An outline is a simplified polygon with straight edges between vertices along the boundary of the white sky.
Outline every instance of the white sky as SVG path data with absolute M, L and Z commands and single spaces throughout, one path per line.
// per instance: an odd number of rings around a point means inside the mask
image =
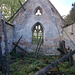
M 68 14 L 72 7 L 72 3 L 74 3 L 75 1 L 75 0 L 50 0 L 52 4 L 53 4 L 60 14 L 61 16 L 66 15 Z

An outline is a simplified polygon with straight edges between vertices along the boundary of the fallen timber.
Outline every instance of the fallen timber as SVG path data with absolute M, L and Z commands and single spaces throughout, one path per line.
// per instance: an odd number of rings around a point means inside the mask
M 16 47 L 20 41 L 22 37 L 23 36 L 21 36 L 18 41 L 15 45 L 11 53 L 10 53 L 11 55 L 14 50 L 15 52 Z
M 4 33 L 5 45 L 5 51 L 6 63 L 6 75 L 10 75 L 10 71 L 9 60 L 9 53 L 8 48 L 8 44 L 7 40 L 8 42 L 7 37 L 6 26 L 5 19 L 5 15 L 3 15 L 3 19 L 4 23 L 3 22 L 4 29 Z
M 25 2 L 14 14 L 13 14 L 7 22 L 9 22 L 13 17 L 17 15 L 17 14 L 21 9 L 29 0 L 28 0 L 26 1 Z
M 39 53 L 42 42 L 41 39 L 41 35 L 40 38 L 37 44 L 36 50 L 35 53 L 35 57 L 37 58 Z
M 49 75 L 69 75 L 67 74 L 71 75 L 69 74 L 74 75 L 75 75 L 75 73 L 73 72 L 68 71 L 64 72 L 58 72 L 51 71 L 51 72 L 47 74 Z
M 0 69 L 2 69 L 2 75 L 6 74 L 5 73 L 5 70 L 4 61 L 2 53 L 2 47 L 1 46 L 2 38 L 1 34 L 2 36 L 2 23 L 1 22 L 2 12 L 0 10 L 0 65 L 1 63 Z
M 61 57 L 72 51 L 72 48 L 71 50 L 69 46 L 68 49 L 65 47 L 65 41 L 63 39 L 61 42 L 60 40 L 60 45 L 58 46 L 60 46 L 57 50 L 61 53 Z M 72 65 L 73 65 L 73 57 L 72 56 L 68 58 L 69 64 Z
M 19 1 L 20 4 L 24 10 L 25 12 L 25 9 L 22 4 L 20 0 Z
M 12 44 L 17 46 L 15 47 L 17 47 L 23 51 L 24 52 L 28 54 L 29 55 L 31 54 L 29 53 L 18 45 L 17 43 L 17 45 L 14 43 Z
M 75 50 L 73 51 L 68 53 L 64 56 L 58 60 L 51 64 L 42 69 L 35 74 L 33 75 L 43 75 L 48 72 L 52 69 L 66 60 L 74 54 L 75 54 Z

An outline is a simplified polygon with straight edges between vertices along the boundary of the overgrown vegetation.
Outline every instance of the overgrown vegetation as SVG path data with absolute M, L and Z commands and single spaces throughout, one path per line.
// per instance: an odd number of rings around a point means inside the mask
M 6 19 L 7 20 L 20 8 L 18 7 L 22 7 L 21 6 L 19 2 L 19 0 L 0 0 L 0 10 L 1 10 L 4 15 L 5 13 Z M 20 0 L 22 4 L 27 0 Z
M 72 4 L 72 9 L 71 9 L 69 14 L 68 14 L 64 20 L 68 23 L 66 24 L 70 24 L 75 23 L 75 3 Z
M 38 58 L 29 57 L 25 55 L 22 55 L 18 53 L 17 55 L 14 53 L 10 56 L 10 61 L 11 63 L 10 63 L 10 70 L 11 72 L 10 72 L 10 75 L 32 75 L 41 69 L 55 61 L 58 60 L 59 58 L 58 56 L 39 56 Z M 75 62 L 74 62 L 74 65 L 71 67 L 71 66 L 69 66 L 69 63 L 67 61 L 65 63 L 63 63 L 58 66 L 59 67 L 59 69 L 61 72 L 65 72 L 66 70 L 67 72 L 69 71 L 75 73 Z M 53 71 L 57 71 L 57 68 L 55 67 L 55 69 L 53 69 L 51 71 L 53 70 Z M 0 75 L 1 75 L 1 72 L 0 72 Z M 71 75 L 71 74 L 68 74 L 68 75 Z M 34 53 L 32 53 L 34 55 Z M 16 56 L 15 55 L 16 55 Z M 16 58 L 15 57 L 16 57 Z M 14 60 L 15 60 L 15 61 Z M 13 61 L 14 61 L 14 62 Z M 63 74 L 64 75 L 64 74 Z M 73 75 L 73 74 L 72 75 Z

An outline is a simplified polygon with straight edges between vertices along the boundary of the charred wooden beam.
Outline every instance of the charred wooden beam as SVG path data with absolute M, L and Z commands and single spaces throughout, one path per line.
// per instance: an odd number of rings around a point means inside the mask
M 5 75 L 5 70 L 4 61 L 2 53 L 2 47 L 1 46 L 2 38 L 1 33 L 2 35 L 2 23 L 1 22 L 2 12 L 0 10 L 0 61 L 1 65 L 2 75 Z
M 9 64 L 9 55 L 8 46 L 7 39 L 6 26 L 5 20 L 5 16 L 3 15 L 4 27 L 4 33 L 5 45 L 5 50 L 6 62 L 6 75 L 10 75 L 10 71 Z
M 16 25 L 6 22 L 4 22 L 8 25 L 9 25 L 14 28 L 15 26 Z M 2 22 L 4 21 L 2 20 L 1 20 Z
M 40 41 L 41 43 L 41 35 L 39 41 L 37 41 L 37 45 L 35 53 L 35 57 L 38 57 L 38 53 L 41 46 L 40 43 L 41 45 Z M 37 36 L 38 36 L 38 35 L 37 34 Z M 38 38 L 37 37 L 37 39 L 38 39 Z
M 1 65 L 2 75 L 5 75 L 5 71 L 4 60 L 2 54 L 1 41 L 0 44 L 0 59 Z
M 46 74 L 51 75 L 57 75 L 61 74 L 62 75 L 62 74 L 67 75 L 67 74 L 71 75 L 75 75 L 75 73 L 73 72 L 68 71 L 64 72 L 60 72 L 52 71 Z
M 70 65 L 72 66 L 73 64 L 73 57 L 72 56 L 68 58 L 69 64 Z M 69 48 L 71 47 L 68 47 L 68 52 L 69 52 L 73 51 Z
M 62 49 L 58 48 L 57 50 L 62 54 L 60 55 L 64 55 L 65 53 Z
M 19 12 L 22 7 L 22 6 L 10 17 L 10 19 L 6 22 L 8 22 Z M 24 6 L 29 0 L 27 0 L 23 5 Z
M 20 0 L 19 1 L 20 4 L 24 10 L 25 12 L 25 9 Z
M 41 48 L 42 42 L 40 38 L 39 47 L 38 46 L 37 55 L 36 56 L 38 57 L 39 52 L 41 47 Z M 41 37 L 40 37 L 41 38 Z
M 29 55 L 31 54 L 29 53 L 25 50 L 19 46 L 14 43 L 12 44 L 17 46 L 15 47 L 17 47 L 23 51 L 24 52 L 28 54 Z
M 65 53 L 65 41 L 63 39 L 60 43 L 60 47 Z
M 14 52 L 16 48 L 22 37 L 23 36 L 21 36 L 18 41 L 15 45 L 11 53 L 9 54 L 12 54 L 13 50 Z
M 61 53 L 61 58 L 64 54 L 68 53 L 68 52 L 65 46 L 65 41 L 63 40 L 59 42 L 59 48 L 56 49 Z
M 22 7 L 20 7 L 10 18 L 7 22 L 9 22 L 19 11 Z
M 70 52 L 58 60 L 51 64 L 42 69 L 35 74 L 33 75 L 43 75 L 48 72 L 52 69 L 66 60 L 74 54 L 75 54 L 75 50 L 71 52 Z

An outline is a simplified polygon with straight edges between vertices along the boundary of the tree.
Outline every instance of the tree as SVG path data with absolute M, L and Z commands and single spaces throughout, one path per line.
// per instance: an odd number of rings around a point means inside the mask
M 3 13 L 5 15 L 6 21 L 14 14 L 21 5 L 19 4 L 19 0 L 1 0 L 0 3 L 0 9 Z M 22 4 L 27 0 L 21 0 Z
M 68 14 L 64 20 L 68 23 L 67 24 L 75 23 L 75 3 L 72 4 L 72 9 L 70 10 L 70 14 Z
M 69 13 L 64 20 L 65 20 L 67 24 L 72 24 L 73 22 L 72 18 L 71 20 L 71 15 Z
M 73 6 L 70 12 L 71 18 L 73 21 L 74 23 L 75 21 L 75 3 L 71 5 Z

